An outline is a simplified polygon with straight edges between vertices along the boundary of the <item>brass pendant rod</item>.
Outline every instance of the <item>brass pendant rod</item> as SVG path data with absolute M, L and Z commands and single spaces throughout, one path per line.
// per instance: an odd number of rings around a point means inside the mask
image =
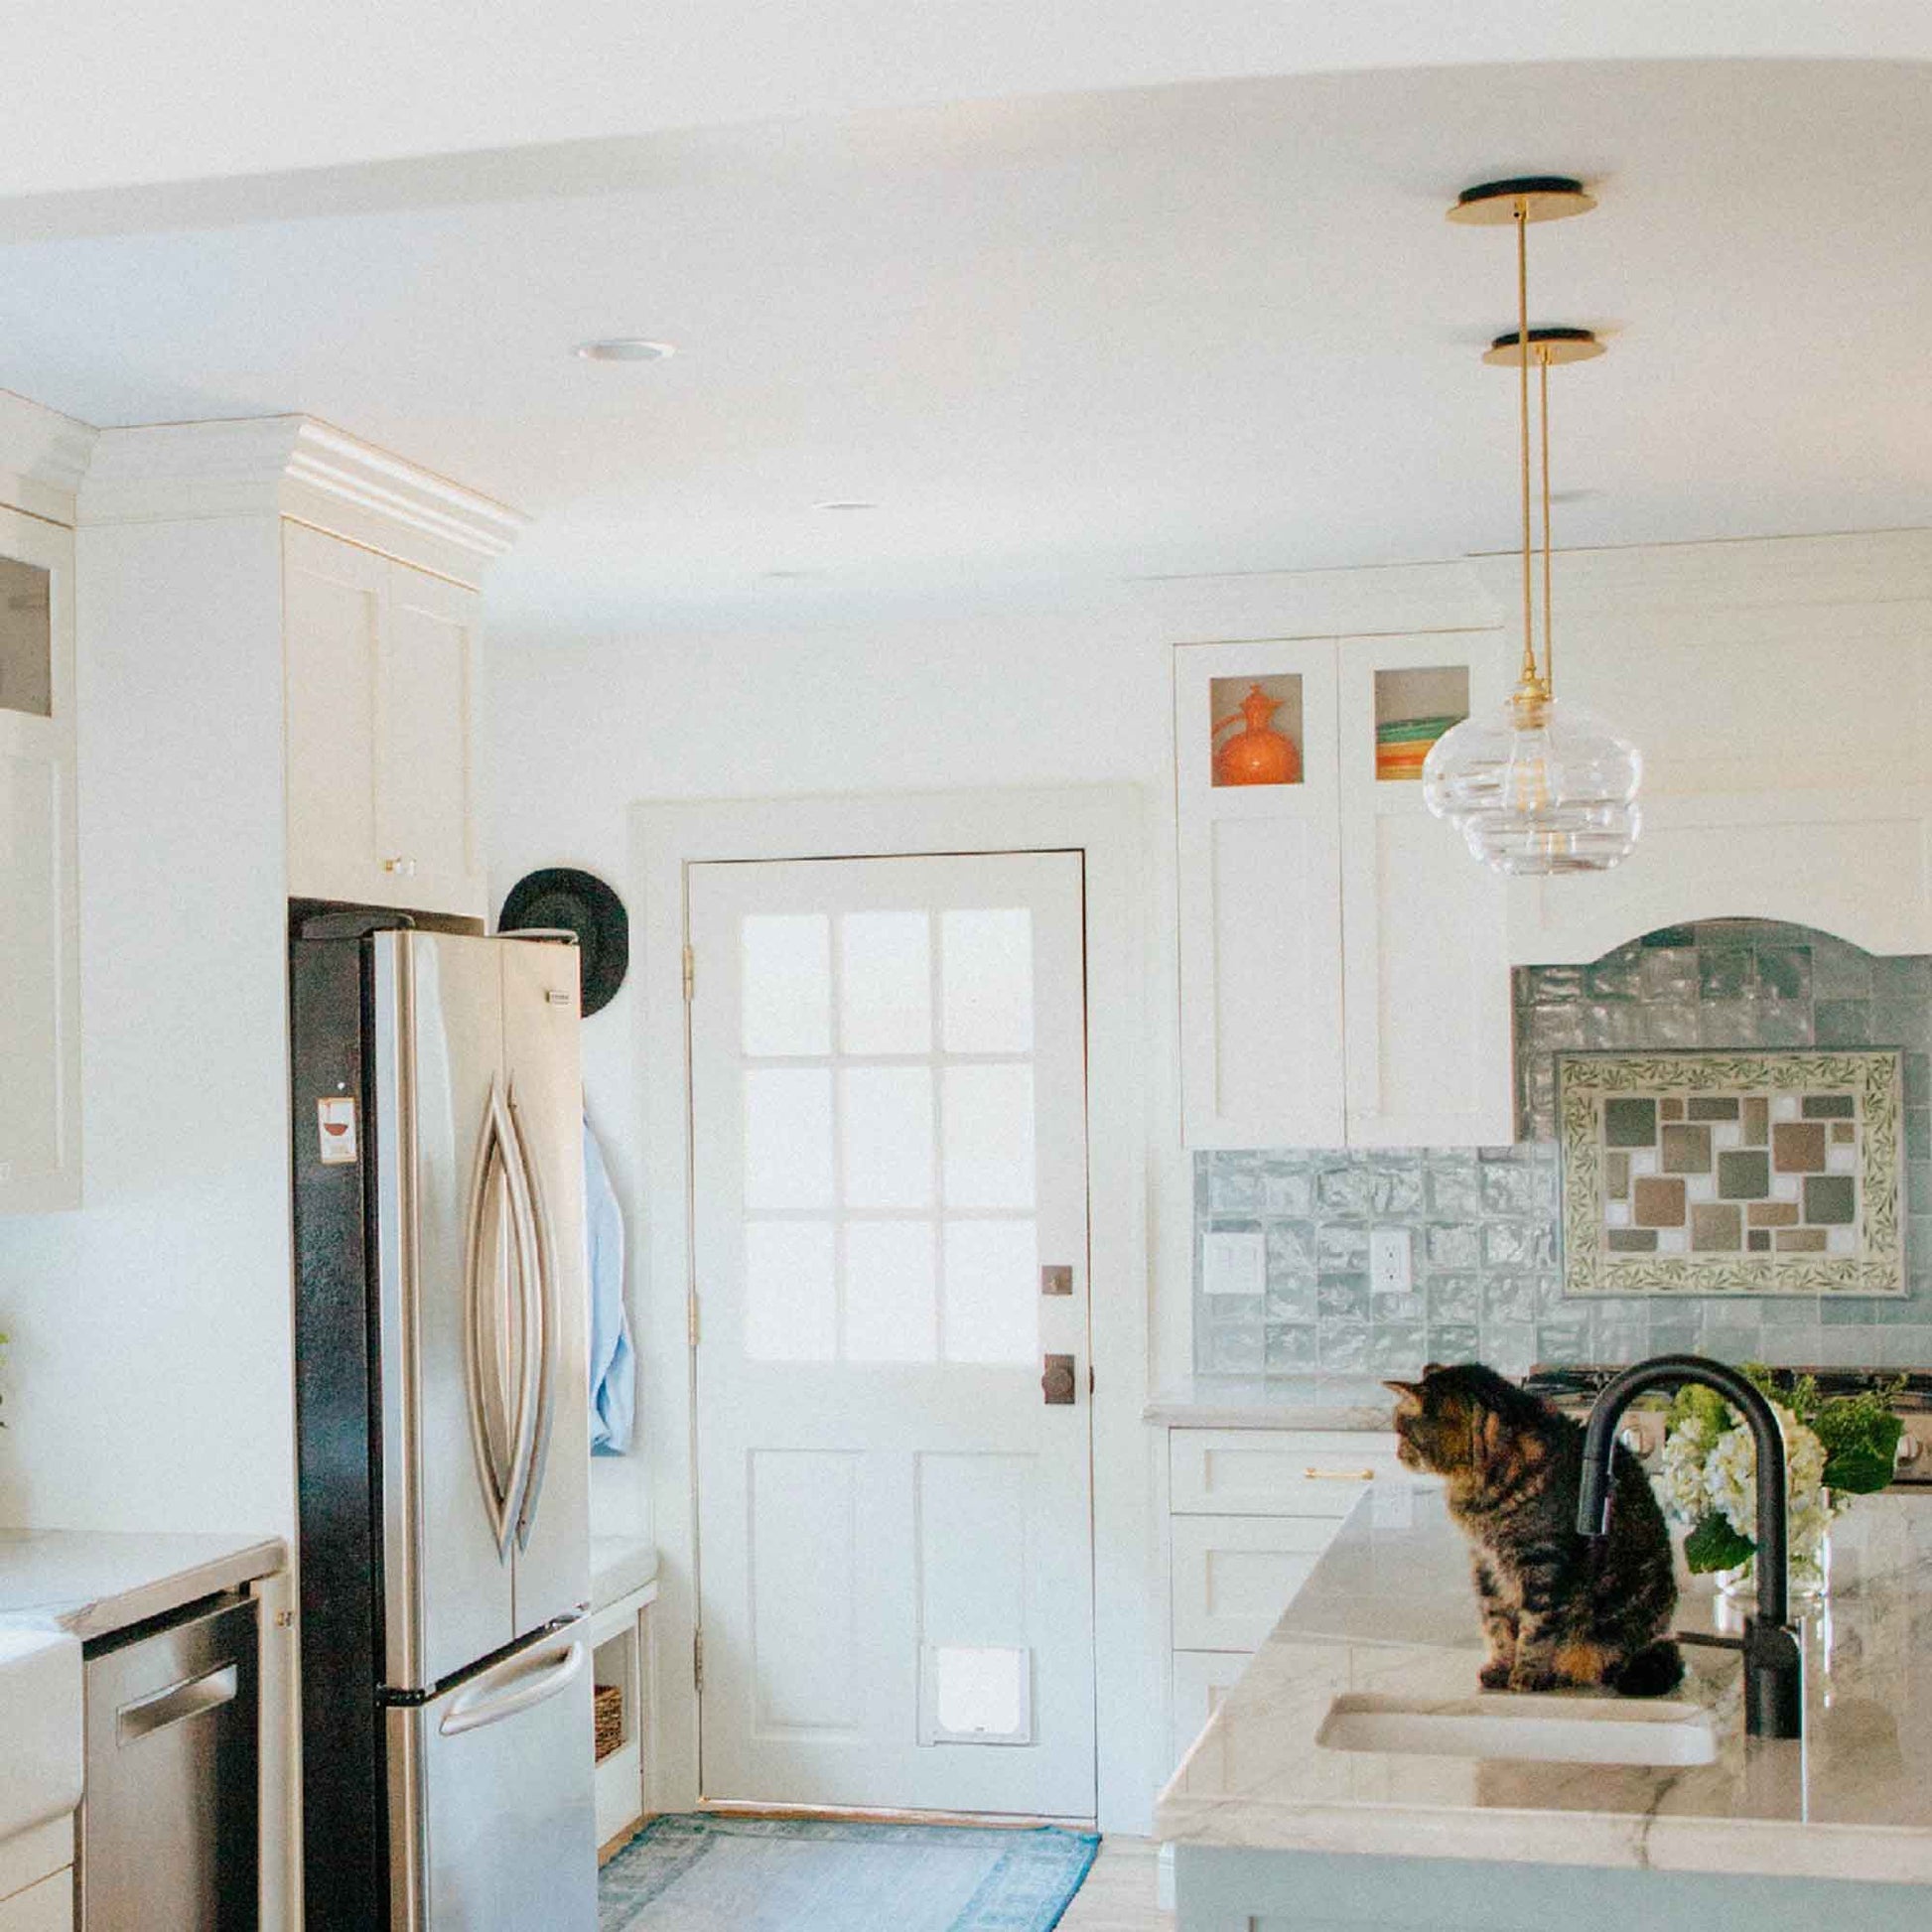
M 1521 682 L 1533 690 L 1538 680 L 1534 638 L 1532 494 L 1530 431 L 1528 306 L 1527 301 L 1527 231 L 1529 205 L 1526 196 L 1517 196 L 1514 206 L 1517 257 L 1519 403 L 1519 451 L 1521 513 L 1522 585 L 1524 647 Z
M 1543 661 L 1542 680 L 1546 696 L 1553 695 L 1553 627 L 1551 502 L 1549 405 L 1549 354 L 1546 346 L 1538 346 L 1540 399 L 1539 412 L 1541 455 L 1543 616 Z

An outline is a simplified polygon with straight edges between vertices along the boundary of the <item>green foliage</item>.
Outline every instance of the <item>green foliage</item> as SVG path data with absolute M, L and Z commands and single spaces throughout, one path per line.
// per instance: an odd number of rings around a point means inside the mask
M 1892 1478 L 1897 1448 L 1903 1432 L 1902 1421 L 1886 1405 L 1897 1388 L 1844 1398 L 1823 1406 L 1812 1425 L 1826 1450 L 1825 1486 L 1846 1493 L 1872 1493 L 1885 1487 Z
M 1812 1375 L 1784 1378 L 1763 1363 L 1746 1363 L 1740 1370 L 1768 1399 L 1780 1405 L 1819 1437 L 1827 1457 L 1823 1486 L 1845 1494 L 1873 1493 L 1890 1483 L 1903 1424 L 1889 1406 L 1905 1386 L 1905 1378 L 1854 1395 L 1825 1399 Z M 1741 1422 L 1717 1392 L 1698 1384 L 1687 1384 L 1678 1391 L 1670 1413 L 1669 1430 L 1693 1429 L 1708 1443 Z
M 1737 1531 L 1725 1516 L 1714 1510 L 1700 1521 L 1687 1537 L 1684 1548 L 1688 1568 L 1695 1574 L 1734 1569 L 1755 1555 L 1755 1544 Z

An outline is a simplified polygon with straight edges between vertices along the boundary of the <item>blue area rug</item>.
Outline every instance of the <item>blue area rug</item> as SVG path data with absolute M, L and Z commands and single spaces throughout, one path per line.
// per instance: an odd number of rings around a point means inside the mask
M 1023 1830 L 673 1815 L 653 1820 L 604 1866 L 600 1878 L 600 1932 L 1051 1932 L 1098 1855 L 1099 1837 L 1049 1828 Z

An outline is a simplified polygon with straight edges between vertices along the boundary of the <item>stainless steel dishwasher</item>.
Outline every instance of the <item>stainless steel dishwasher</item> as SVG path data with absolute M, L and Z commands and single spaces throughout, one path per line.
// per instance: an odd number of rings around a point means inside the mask
M 89 1645 L 85 1654 L 85 1785 L 77 1832 L 76 1881 L 81 1932 L 256 1932 L 258 1920 L 259 1833 L 258 1626 L 255 1600 L 223 1595 Z

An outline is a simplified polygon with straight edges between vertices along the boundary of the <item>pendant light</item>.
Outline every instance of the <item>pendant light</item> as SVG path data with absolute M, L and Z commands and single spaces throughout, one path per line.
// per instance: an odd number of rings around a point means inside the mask
M 1515 226 L 1518 329 L 1495 339 L 1483 361 L 1518 369 L 1523 652 L 1517 685 L 1502 708 L 1486 717 L 1465 719 L 1437 742 L 1424 765 L 1424 797 L 1432 812 L 1456 824 L 1475 859 L 1506 875 L 1546 875 L 1610 870 L 1631 852 L 1640 832 L 1641 754 L 1604 722 L 1578 705 L 1556 699 L 1553 686 L 1549 443 L 1549 368 L 1602 354 L 1602 346 L 1587 329 L 1528 327 L 1527 225 L 1588 212 L 1596 204 L 1577 180 L 1532 176 L 1467 189 L 1448 215 L 1460 223 Z M 1541 503 L 1542 657 L 1536 647 L 1530 372 L 1537 369 Z

